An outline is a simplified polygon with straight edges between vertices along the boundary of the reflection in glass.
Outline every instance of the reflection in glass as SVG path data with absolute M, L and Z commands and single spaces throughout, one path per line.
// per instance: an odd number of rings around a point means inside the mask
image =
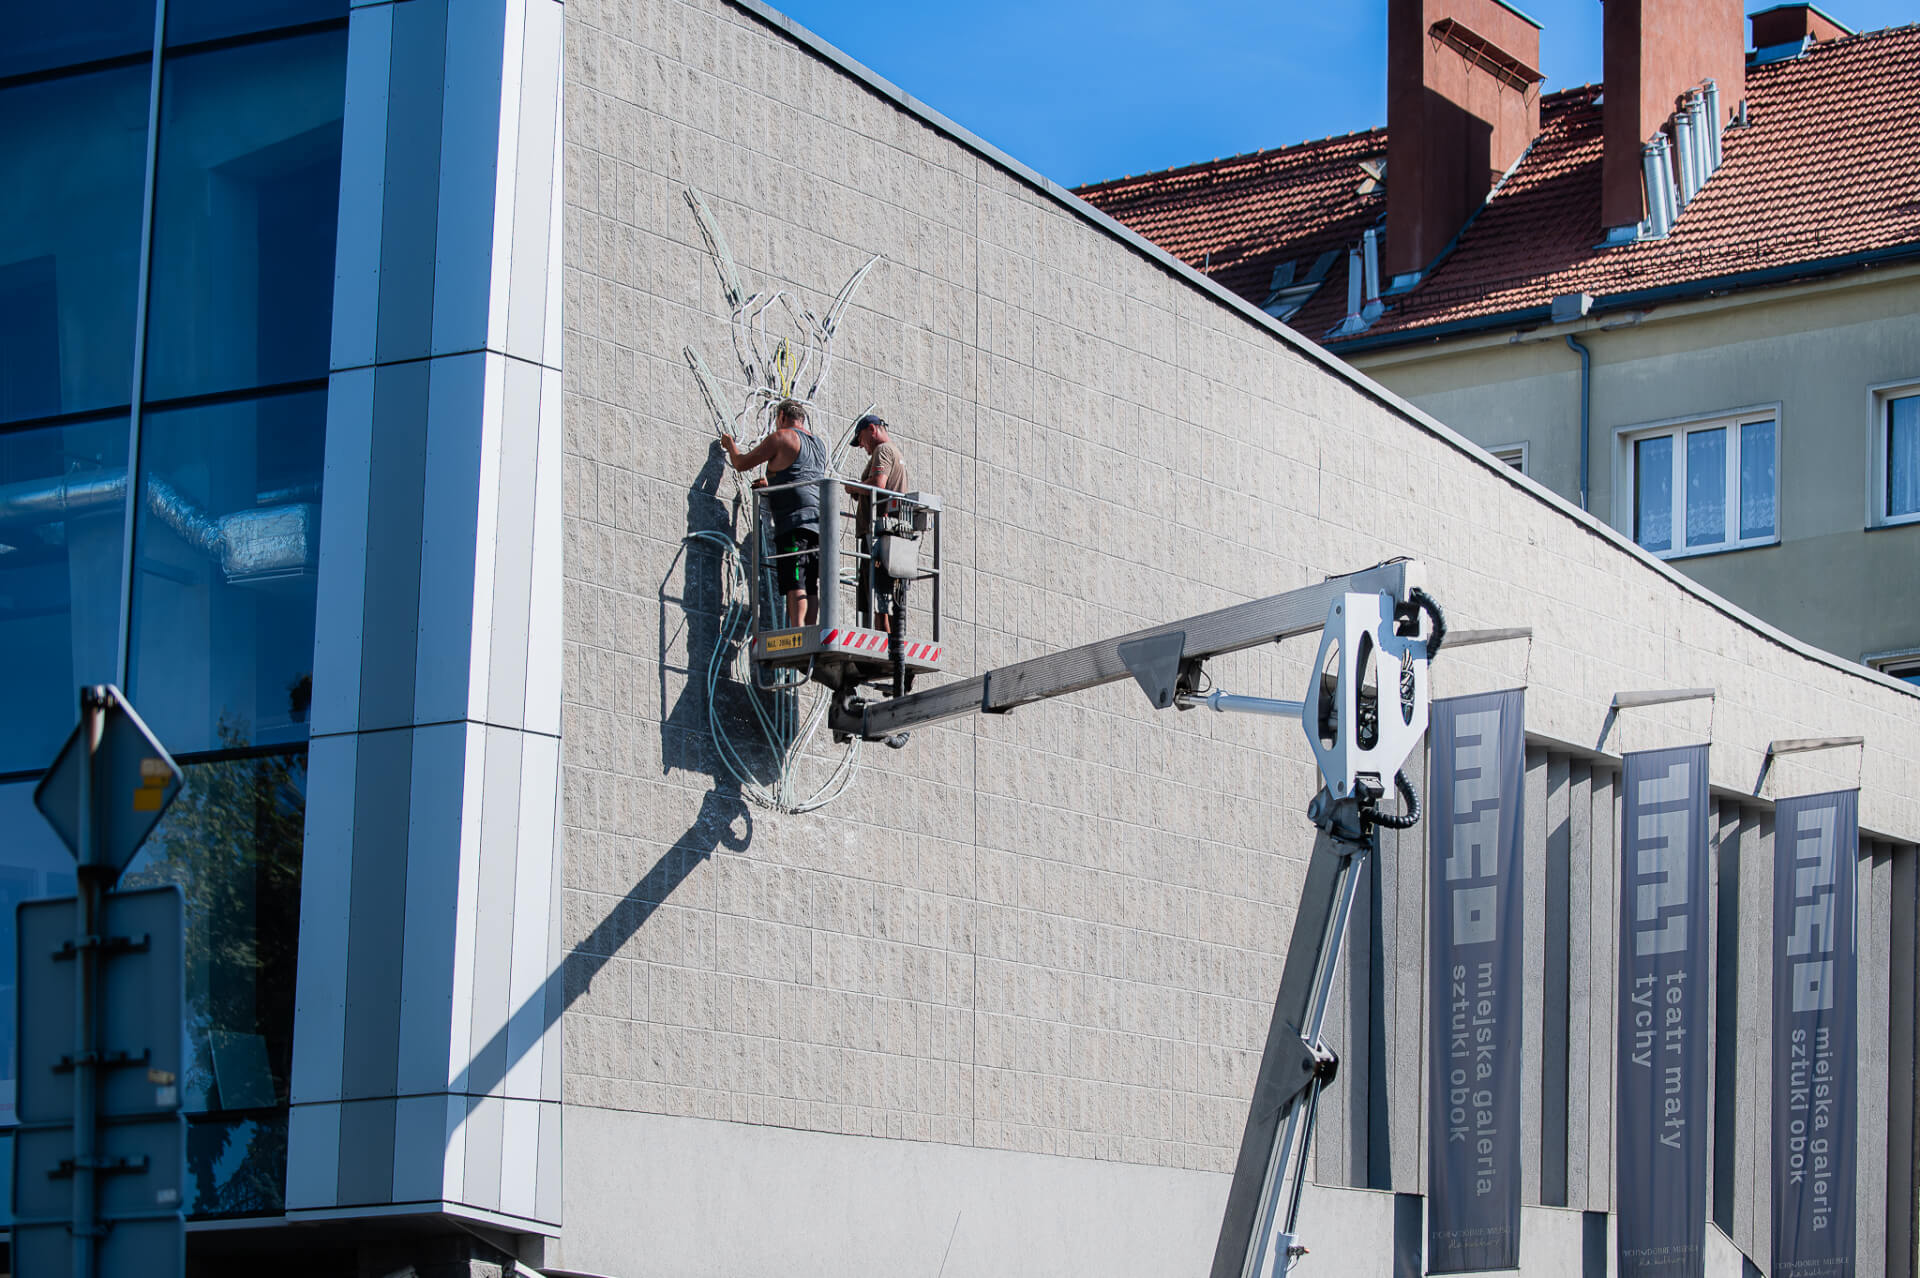
M 44 768 L 77 721 L 79 684 L 112 681 L 117 660 L 125 499 L 126 422 L 117 417 L 84 424 L 0 434 L 0 725 L 0 772 Z
M 1887 411 L 1887 516 L 1894 517 L 1920 513 L 1920 396 L 1907 396 L 1890 400 Z
M 215 1112 L 252 1121 L 193 1128 L 188 1155 L 198 1202 L 208 1211 L 223 1213 L 277 1209 L 285 1174 L 284 1120 L 233 1111 L 286 1105 L 291 1063 L 306 773 L 305 753 L 297 751 L 190 765 L 180 794 L 122 879 L 128 888 L 173 883 L 182 889 L 185 910 L 187 1059 L 181 1093 L 189 1116 Z M 236 726 L 224 725 L 221 743 L 236 750 L 249 744 Z
M 257 745 L 303 741 L 310 693 L 326 392 L 315 390 L 189 409 L 149 411 L 143 419 L 142 496 L 136 533 L 130 696 L 155 734 L 175 753 L 224 749 L 238 740 Z
M 287 1151 L 287 1117 L 285 1113 L 260 1114 L 239 1118 L 191 1118 L 187 1142 L 188 1191 L 187 1215 L 200 1218 L 283 1213 Z
M 1663 551 L 1672 549 L 1672 483 L 1673 441 L 1671 436 L 1659 436 L 1635 441 L 1634 492 L 1634 536 L 1637 543 L 1648 550 Z
M 0 41 L 0 76 L 9 77 L 19 74 L 69 66 L 128 54 L 151 53 L 155 21 L 154 0 L 72 0 L 68 3 L 25 3 L 6 6 L 5 39 Z M 141 73 L 144 82 L 148 65 L 142 64 Z
M 33 780 L 0 784 L 0 867 L 0 972 L 0 1125 L 15 1123 L 14 1105 L 16 1070 L 14 1012 L 17 988 L 17 951 L 12 939 L 15 907 L 24 900 L 72 894 L 75 884 L 73 857 L 32 803 Z
M 125 405 L 130 402 L 150 69 L 141 65 L 0 89 L 0 169 L 9 197 L 0 199 L 0 419 L 9 421 Z M 24 7 L 71 24 L 72 14 L 64 5 Z
M 1686 483 L 1686 536 L 1688 546 L 1720 544 L 1726 540 L 1726 432 L 1724 428 L 1687 432 Z
M 1774 421 L 1745 423 L 1740 428 L 1740 537 L 1744 539 L 1770 537 L 1775 533 L 1776 483 L 1776 434 Z
M 281 27 L 330 19 L 344 19 L 348 16 L 349 0 L 168 0 L 166 15 L 166 42 L 168 47 L 215 38 L 266 31 Z
M 344 85 L 345 31 L 330 32 L 194 53 L 169 59 L 164 79 L 156 199 L 145 396 L 149 401 L 326 376 L 328 362 Z

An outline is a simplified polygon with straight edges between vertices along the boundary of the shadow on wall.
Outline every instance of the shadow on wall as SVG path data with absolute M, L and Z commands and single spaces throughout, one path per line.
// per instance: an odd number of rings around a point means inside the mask
M 737 781 L 721 761 L 708 728 L 706 660 L 722 640 L 720 615 L 725 603 L 725 558 L 718 547 L 690 536 L 711 531 L 730 538 L 734 522 L 717 492 L 726 469 L 717 440 L 688 494 L 687 520 L 689 537 L 660 587 L 660 654 L 661 705 L 667 699 L 670 604 L 678 604 L 687 657 L 679 700 L 661 720 L 663 771 L 679 769 L 712 779 L 695 819 L 609 913 L 563 957 L 561 966 L 509 1018 L 488 1043 L 476 1050 L 451 1087 L 455 1093 L 478 1096 L 490 1093 L 591 986 L 598 973 L 617 955 L 700 864 L 722 848 L 739 853 L 751 845 L 754 820 Z M 685 560 L 683 596 L 675 600 L 666 593 L 676 567 Z

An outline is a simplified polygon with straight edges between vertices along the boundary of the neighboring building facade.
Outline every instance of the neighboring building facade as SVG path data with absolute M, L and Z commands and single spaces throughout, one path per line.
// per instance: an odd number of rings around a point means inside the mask
M 924 109 L 758 3 L 397 0 L 285 17 L 293 25 L 94 53 L 49 13 L 42 62 L 0 82 L 1 147 L 40 147 L 39 187 L 100 180 L 72 158 L 117 138 L 133 164 L 132 250 L 63 215 L 0 241 L 0 274 L 59 302 L 9 311 L 0 462 L 0 665 L 18 757 L 4 775 L 6 877 L 18 897 L 62 889 L 62 862 L 30 809 L 31 786 L 71 721 L 69 683 L 118 677 L 187 766 L 188 787 L 138 872 L 188 887 L 194 1272 L 587 1274 L 1197 1272 L 1210 1256 L 1308 849 L 1312 762 L 1294 728 L 1148 712 L 1131 686 L 915 734 L 903 752 L 872 752 L 837 803 L 800 814 L 749 802 L 767 755 L 726 756 L 714 728 L 753 730 L 740 688 L 706 684 L 735 594 L 716 544 L 741 526 L 689 354 L 727 348 L 727 307 L 687 191 L 698 190 L 747 275 L 815 310 L 874 253 L 885 255 L 842 318 L 818 420 L 837 426 L 877 402 L 946 512 L 945 639 L 959 674 L 1414 554 L 1459 629 L 1528 626 L 1532 638 L 1442 654 L 1438 693 L 1527 686 L 1525 1269 L 1602 1274 L 1614 1190 L 1610 1106 L 1621 753 L 1710 739 L 1715 930 L 1711 1273 L 1768 1272 L 1773 799 L 1860 787 L 1860 1273 L 1915 1272 L 1919 695 L 1756 622 L 1090 208 Z M 1325 1103 L 1306 1227 L 1320 1268 L 1382 1277 L 1419 1264 L 1424 1127 L 1424 831 L 1384 848 L 1332 1030 L 1347 1064 Z M 1312 659 L 1292 645 L 1237 654 L 1214 674 L 1247 692 L 1295 695 Z M 170 115 L 195 57 L 236 66 L 235 95 Z M 1706 686 L 1714 702 L 1611 714 L 1615 692 Z M 304 354 L 206 383 L 176 379 L 242 349 Z M 1853 734 L 1863 747 L 1770 758 L 1776 740 Z M 119 114 L 83 128 L 36 97 L 56 92 Z M 177 116 L 257 134 L 201 150 Z M 59 394 L 10 388 L 57 351 Z M 314 162 L 338 166 L 334 203 L 311 195 Z M 168 274 L 208 294 L 160 311 Z M 122 72 L 124 104 L 81 80 Z M 201 227 L 179 266 L 169 227 Z M 157 101 L 159 130 L 118 129 Z M 195 161 L 176 201 L 175 143 Z M 213 423 L 169 436 L 173 411 Z M 85 185 L 48 206 L 94 207 Z
M 1817 646 L 1908 679 L 1920 678 L 1920 283 L 1920 207 L 1913 204 L 1911 175 L 1920 165 L 1920 27 L 1852 35 L 1811 6 L 1787 5 L 1752 16 L 1755 51 L 1741 58 L 1739 4 L 1608 3 L 1606 85 L 1540 96 L 1537 29 L 1494 0 L 1391 6 L 1388 128 L 1084 188 L 1088 200 L 1328 349 L 1725 596 Z M 1720 116 L 1700 175 L 1669 180 L 1672 214 L 1648 209 L 1644 142 L 1693 134 L 1693 119 L 1672 120 L 1674 99 L 1712 78 Z M 1461 130 L 1483 138 L 1480 150 L 1459 146 Z M 1662 152 L 1659 172 L 1690 166 Z

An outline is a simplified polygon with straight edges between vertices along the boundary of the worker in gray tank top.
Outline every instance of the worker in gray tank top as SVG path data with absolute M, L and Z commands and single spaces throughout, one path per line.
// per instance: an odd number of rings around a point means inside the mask
M 734 470 L 745 471 L 764 464 L 768 469 L 767 479 L 758 483 L 777 489 L 766 496 L 773 517 L 775 554 L 775 567 L 776 578 L 786 598 L 788 626 L 810 625 L 817 618 L 820 581 L 820 492 L 817 481 L 827 478 L 831 467 L 825 446 L 808 428 L 806 408 L 791 398 L 777 406 L 773 430 L 750 451 L 741 452 L 731 435 L 722 433 L 721 444 Z

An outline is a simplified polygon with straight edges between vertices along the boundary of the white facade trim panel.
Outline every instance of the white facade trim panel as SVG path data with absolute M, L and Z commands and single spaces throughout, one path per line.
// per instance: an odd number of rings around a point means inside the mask
M 555 112 L 552 150 L 553 162 L 549 224 L 545 314 L 545 333 L 542 341 L 541 362 L 552 369 L 563 368 L 563 220 L 565 155 L 564 150 L 564 74 L 555 90 Z
M 547 1024 L 547 984 L 560 978 L 549 966 L 548 932 L 555 838 L 552 820 L 559 773 L 559 739 L 528 733 L 523 738 L 518 856 L 515 864 L 514 907 L 508 992 L 507 1069 L 501 1090 L 507 1096 L 534 1099 L 541 1096 L 543 1036 L 561 1031 Z
M 521 728 L 525 708 L 536 481 L 543 369 L 511 357 L 506 361 L 505 408 L 500 437 L 497 530 L 493 541 L 494 587 L 487 722 Z
M 562 427 L 562 375 L 554 368 L 541 371 L 534 501 L 531 537 L 531 574 L 528 602 L 524 725 L 527 731 L 559 736 L 561 727 L 564 592 L 563 587 L 564 502 L 562 484 L 564 433 Z
M 457 1092 L 466 1091 L 473 1045 L 472 1034 L 474 967 L 478 946 L 478 906 L 486 749 L 488 733 L 478 725 L 469 725 L 465 738 L 464 784 L 461 800 L 458 874 L 455 892 L 454 955 L 447 1085 Z
M 563 6 L 555 0 L 528 0 L 519 128 L 519 159 L 514 184 L 515 205 L 506 351 L 538 363 L 546 331 L 547 269 L 550 256 L 548 237 L 560 231 L 550 220 L 560 152 L 555 144 L 559 123 Z
M 466 717 L 479 723 L 488 720 L 493 623 L 495 562 L 500 531 L 499 515 L 500 453 L 505 413 L 507 360 L 491 351 L 485 357 L 485 387 L 480 419 L 480 462 L 472 546 L 473 597 L 469 625 L 470 642 Z
M 536 1101 L 517 1099 L 504 1100 L 501 1160 L 499 1210 L 513 1215 L 532 1216 L 536 1214 L 537 1182 L 539 1168 L 541 1111 L 548 1107 Z
M 372 364 L 377 334 L 378 301 L 393 14 L 388 6 L 353 12 L 349 27 L 342 142 L 341 189 L 338 219 L 330 366 L 337 370 Z
M 487 277 L 489 292 L 487 313 L 486 346 L 493 351 L 507 350 L 508 310 L 514 228 L 515 191 L 517 182 L 527 0 L 506 0 L 504 13 L 500 100 L 497 124 L 492 213 L 492 249 Z

